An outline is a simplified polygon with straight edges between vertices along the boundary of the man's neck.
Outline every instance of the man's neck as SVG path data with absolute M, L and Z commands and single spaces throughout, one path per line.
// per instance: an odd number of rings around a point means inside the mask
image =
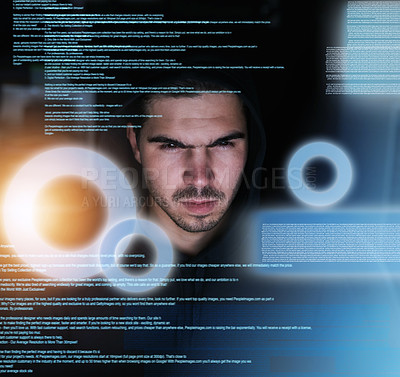
M 154 222 L 162 228 L 167 234 L 175 249 L 189 256 L 195 256 L 214 238 L 219 229 L 220 224 L 211 230 L 203 232 L 188 232 L 177 225 L 154 201 L 150 196 L 150 203 L 139 212 L 139 217 L 146 218 Z

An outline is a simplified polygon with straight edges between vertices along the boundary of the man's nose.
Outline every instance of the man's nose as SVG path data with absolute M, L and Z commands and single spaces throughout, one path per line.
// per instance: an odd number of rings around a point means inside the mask
M 215 178 L 214 173 L 212 167 L 212 161 L 210 153 L 207 148 L 201 147 L 197 147 L 199 148 L 188 149 L 185 158 L 185 166 L 183 176 L 184 183 L 187 185 L 193 185 L 200 188 L 204 187 L 210 184 Z

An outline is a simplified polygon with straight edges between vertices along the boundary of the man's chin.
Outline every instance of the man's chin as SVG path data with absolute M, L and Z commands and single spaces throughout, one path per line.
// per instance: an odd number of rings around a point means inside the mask
M 205 207 L 197 207 L 202 209 L 198 211 L 188 211 L 187 206 L 183 206 L 180 203 L 178 206 L 172 205 L 166 201 L 155 200 L 155 202 L 160 210 L 161 209 L 178 227 L 187 232 L 194 233 L 199 233 L 211 231 L 220 223 L 225 213 L 224 209 L 220 209 L 219 211 L 215 211 L 215 204 L 205 204 Z M 212 207 L 207 210 L 203 210 L 208 206 Z
M 184 230 L 191 233 L 196 233 L 207 232 L 213 230 L 219 223 L 221 219 L 206 219 L 210 216 L 204 215 L 197 215 L 195 216 L 191 216 L 191 220 L 187 220 L 181 217 L 177 218 L 171 218 L 175 223 L 179 227 Z

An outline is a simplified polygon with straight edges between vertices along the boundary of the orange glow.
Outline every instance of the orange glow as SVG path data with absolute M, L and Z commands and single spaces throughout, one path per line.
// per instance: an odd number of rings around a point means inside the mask
M 71 175 L 67 176 L 58 177 L 50 181 L 41 188 L 35 199 L 34 206 L 34 223 L 38 232 L 44 240 L 52 246 L 64 250 L 74 250 L 88 245 L 93 242 L 102 230 L 107 220 L 107 213 L 106 200 L 101 190 L 93 183 L 80 176 Z

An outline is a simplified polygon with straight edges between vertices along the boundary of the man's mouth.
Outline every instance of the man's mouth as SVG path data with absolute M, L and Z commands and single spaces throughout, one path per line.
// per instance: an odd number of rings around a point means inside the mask
M 185 208 L 188 212 L 199 215 L 205 215 L 211 213 L 218 204 L 218 200 L 212 199 L 186 199 L 179 202 L 185 207 Z

